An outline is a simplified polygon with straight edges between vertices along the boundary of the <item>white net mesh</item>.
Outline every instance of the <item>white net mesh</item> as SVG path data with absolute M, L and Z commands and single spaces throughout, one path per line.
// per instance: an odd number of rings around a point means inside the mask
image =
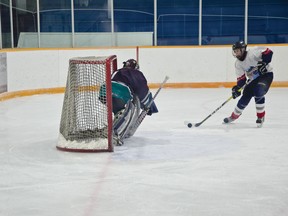
M 109 57 L 82 57 L 74 58 L 69 60 L 69 68 L 63 105 L 60 126 L 60 133 L 57 146 L 58 149 L 70 151 L 111 151 L 113 150 L 111 142 L 112 130 L 112 105 L 108 95 L 111 95 L 111 83 L 110 76 L 113 71 L 117 69 L 116 56 L 111 56 Z M 100 87 L 102 92 L 105 91 L 105 97 L 100 100 Z

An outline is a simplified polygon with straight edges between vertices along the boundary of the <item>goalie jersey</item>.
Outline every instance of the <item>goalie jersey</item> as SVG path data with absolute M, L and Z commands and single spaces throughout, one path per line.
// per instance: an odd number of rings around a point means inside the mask
M 122 83 L 128 86 L 131 91 L 133 95 L 135 95 L 139 98 L 141 106 L 141 109 L 145 109 L 148 105 L 149 103 L 152 99 L 152 95 L 147 84 L 147 81 L 145 77 L 142 72 L 138 70 L 133 68 L 124 67 L 112 73 L 112 81 Z M 157 113 L 158 111 L 156 104 L 153 102 L 149 110 L 148 115 L 152 115 L 152 113 Z

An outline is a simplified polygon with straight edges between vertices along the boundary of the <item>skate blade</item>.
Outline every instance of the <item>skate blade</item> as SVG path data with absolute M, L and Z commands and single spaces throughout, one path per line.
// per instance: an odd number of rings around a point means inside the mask
M 225 123 L 227 122 L 222 122 L 223 125 L 233 125 L 235 123 L 233 122 L 229 122 Z
M 257 128 L 262 128 L 263 124 L 262 122 L 261 124 L 257 124 Z
M 119 139 L 120 138 L 113 137 L 113 145 L 118 146 L 122 146 L 124 144 L 123 140 Z

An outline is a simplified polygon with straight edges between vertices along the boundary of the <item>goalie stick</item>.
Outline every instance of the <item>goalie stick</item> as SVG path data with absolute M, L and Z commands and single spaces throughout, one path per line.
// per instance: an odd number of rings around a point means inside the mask
M 196 126 L 194 127 L 199 127 L 201 125 L 208 119 L 213 115 L 227 103 L 234 97 L 232 96 L 231 96 L 225 101 L 217 108 L 210 114 L 204 119 L 200 122 L 192 124 L 193 123 L 185 121 L 184 124 L 188 126 L 186 127 L 192 128 L 190 127 Z M 255 79 L 259 76 L 258 70 L 257 66 L 253 68 L 250 72 L 251 74 L 255 74 L 254 75 L 253 79 L 248 80 L 243 87 L 238 90 L 240 92 Z M 257 74 L 254 73 L 257 72 Z
M 146 116 L 152 104 L 159 93 L 169 78 L 170 77 L 166 76 L 162 83 L 161 82 L 160 86 L 154 95 L 152 99 L 144 110 L 142 110 L 142 111 L 139 115 L 131 129 L 129 129 L 129 137 L 134 135 L 134 134 Z

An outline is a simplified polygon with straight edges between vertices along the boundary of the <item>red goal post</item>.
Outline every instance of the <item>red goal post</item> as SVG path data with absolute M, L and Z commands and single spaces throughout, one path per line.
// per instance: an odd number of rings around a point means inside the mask
M 112 99 L 111 74 L 117 70 L 117 59 L 116 55 L 96 57 L 94 56 L 84 57 L 78 57 L 70 59 L 65 92 L 60 123 L 60 131 L 57 145 L 57 149 L 66 151 L 83 152 L 113 152 L 112 133 L 113 122 L 112 119 Z M 100 102 L 100 87 L 103 92 L 103 85 L 106 96 L 103 102 L 103 96 Z

